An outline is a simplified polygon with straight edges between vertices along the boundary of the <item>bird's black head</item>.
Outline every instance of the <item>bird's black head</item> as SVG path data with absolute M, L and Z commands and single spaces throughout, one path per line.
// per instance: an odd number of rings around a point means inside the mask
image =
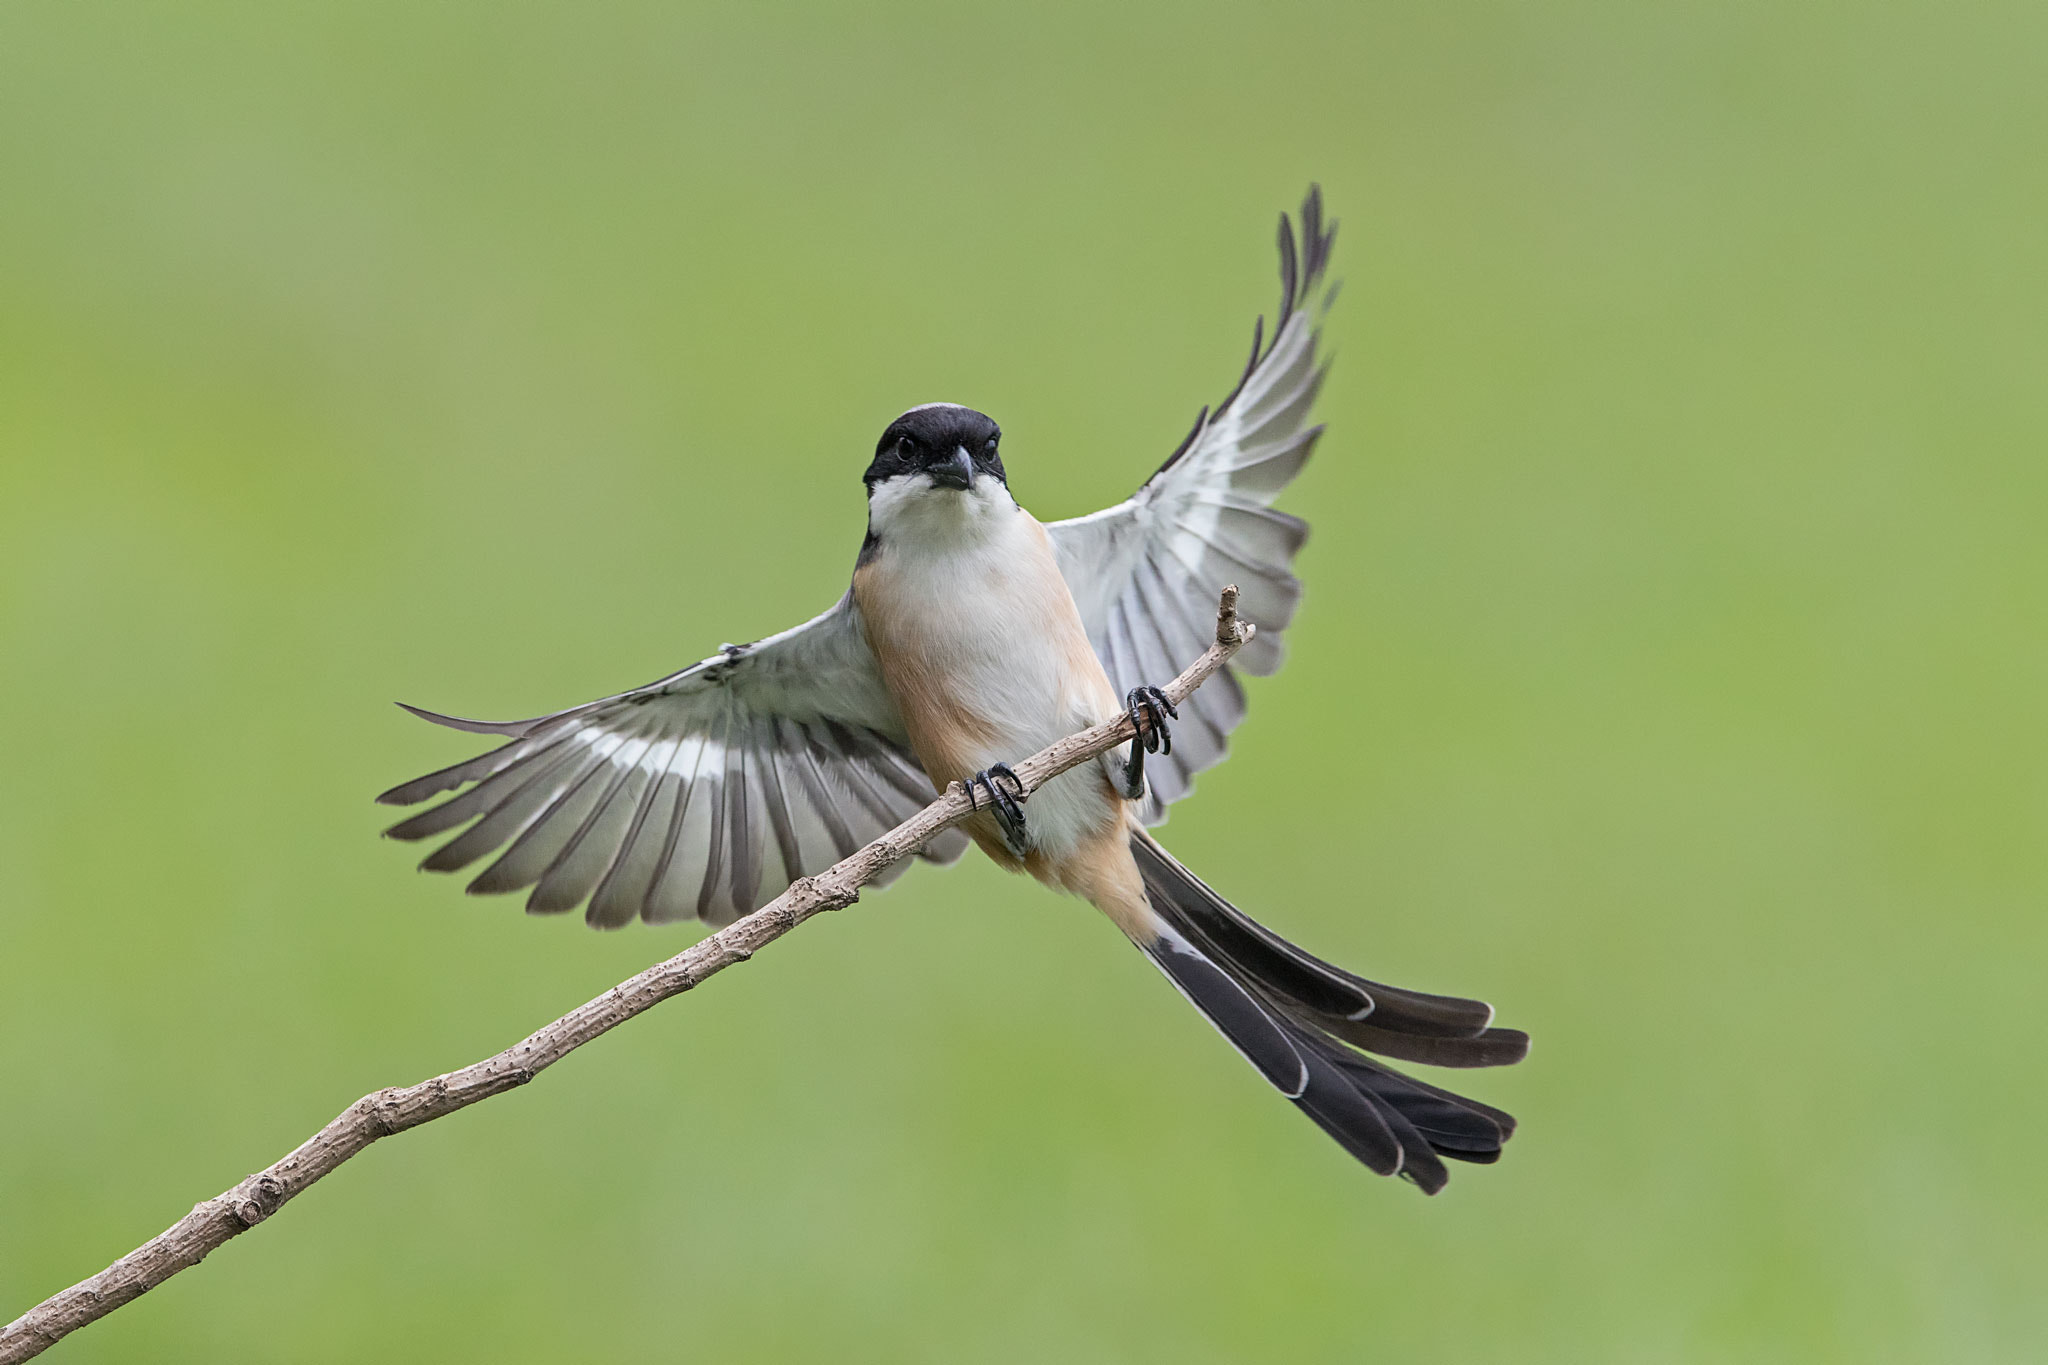
M 883 433 L 863 480 L 872 494 L 878 484 L 903 475 L 929 475 L 932 487 L 970 489 L 977 478 L 989 477 L 1006 486 L 1006 475 L 998 451 L 1001 433 L 997 424 L 983 413 L 954 404 L 934 403 L 914 408 L 898 417 Z

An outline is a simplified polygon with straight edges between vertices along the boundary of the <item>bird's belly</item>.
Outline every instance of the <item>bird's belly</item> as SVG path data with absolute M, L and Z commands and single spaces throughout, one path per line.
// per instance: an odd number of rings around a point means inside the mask
M 1120 819 L 1120 804 L 1097 764 L 1090 762 L 1051 780 L 1029 799 L 1025 811 L 1028 847 L 1058 862 Z M 1001 763 L 1014 764 L 1103 717 L 1078 711 L 1065 696 L 1056 691 L 1033 699 L 1039 705 L 996 713 L 1002 717 L 989 737 L 975 741 L 958 759 L 947 780 L 957 780 Z
M 1061 673 L 1042 653 L 1030 658 L 1028 646 L 978 658 L 969 649 L 936 649 L 927 657 L 938 665 L 929 669 L 921 687 L 944 697 L 945 704 L 914 704 L 904 708 L 914 748 L 936 784 L 960 780 L 1000 763 L 1016 763 L 1114 711 L 1098 697 L 1077 697 L 1074 679 Z M 1060 859 L 1118 817 L 1118 803 L 1097 765 L 1090 763 L 1054 779 L 1030 798 L 1026 811 L 1029 845 L 1050 857 Z

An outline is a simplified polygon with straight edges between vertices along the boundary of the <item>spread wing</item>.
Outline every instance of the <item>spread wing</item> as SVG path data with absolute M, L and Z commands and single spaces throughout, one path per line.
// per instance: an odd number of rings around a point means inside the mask
M 1316 325 L 1336 291 L 1331 285 L 1310 317 L 1310 296 L 1323 289 L 1336 224 L 1324 222 L 1319 188 L 1312 186 L 1302 206 L 1300 248 L 1285 213 L 1279 231 L 1283 299 L 1271 344 L 1262 351 L 1263 318 L 1255 331 L 1251 356 L 1236 388 L 1212 411 L 1205 408 L 1180 447 L 1131 499 L 1095 514 L 1046 527 L 1092 642 L 1120 696 L 1142 684 L 1158 685 L 1191 662 L 1211 642 L 1218 594 L 1230 582 L 1241 586 L 1240 611 L 1259 631 L 1232 663 L 1257 676 L 1272 673 L 1281 661 L 1281 632 L 1294 615 L 1301 587 L 1290 566 L 1307 536 L 1307 523 L 1269 506 L 1306 462 L 1323 428 L 1307 424 L 1326 369 L 1318 363 Z M 1142 814 L 1150 825 L 1164 820 L 1166 806 L 1190 790 L 1193 775 L 1225 757 L 1228 735 L 1245 713 L 1245 695 L 1228 666 L 1183 705 L 1170 756 L 1146 759 L 1150 788 Z
M 765 904 L 799 876 L 821 872 L 933 800 L 933 786 L 915 762 L 850 604 L 847 598 L 807 624 L 745 647 L 733 647 L 654 684 L 524 722 L 477 722 L 406 708 L 438 724 L 511 738 L 498 749 L 394 788 L 377 798 L 385 804 L 412 805 L 459 787 L 467 789 L 389 829 L 390 837 L 416 841 L 469 826 L 423 861 L 427 870 L 453 872 L 504 849 L 467 887 L 474 894 L 531 889 L 526 908 L 535 914 L 568 911 L 588 898 L 587 922 L 605 928 L 694 917 L 722 925 Z M 967 837 L 955 828 L 929 844 L 920 857 L 950 863 L 966 849 Z

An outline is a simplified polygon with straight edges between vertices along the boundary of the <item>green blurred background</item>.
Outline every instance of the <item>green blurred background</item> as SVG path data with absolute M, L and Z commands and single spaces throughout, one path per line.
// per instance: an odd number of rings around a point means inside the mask
M 90 1272 L 295 1143 L 360 1093 L 470 1062 L 690 940 L 688 927 L 597 935 L 415 873 L 370 794 L 475 747 L 388 704 L 518 716 L 591 698 L 803 618 L 840 592 L 863 524 L 858 475 L 878 428 L 911 402 L 957 398 L 1001 419 L 1018 496 L 1048 520 L 1123 497 L 1233 379 L 1254 313 L 1274 307 L 1273 219 L 1315 177 L 1341 220 L 1328 438 L 1287 505 L 1316 522 L 1288 668 L 1252 686 L 1252 719 L 1163 837 L 1283 932 L 1376 976 L 1488 997 L 1538 1041 L 1525 1067 L 1462 1078 L 1525 1121 L 1500 1167 L 1460 1170 L 1439 1200 L 1367 1176 L 1264 1087 L 1092 913 L 978 863 L 915 876 L 579 1054 L 530 1089 L 374 1149 L 259 1231 L 56 1350 L 61 1360 L 1984 1362 L 2048 1357 L 2048 1184 L 2038 1157 L 2048 782 L 2043 623 L 2048 11 L 2037 4 L 1392 4 L 921 6 L 14 4 L 0 19 L 0 1319 Z

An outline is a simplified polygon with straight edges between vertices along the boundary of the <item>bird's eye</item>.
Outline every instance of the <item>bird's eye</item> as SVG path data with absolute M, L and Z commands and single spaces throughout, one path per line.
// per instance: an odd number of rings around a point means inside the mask
M 984 449 L 985 452 L 992 453 L 996 450 L 997 444 L 997 438 L 991 437 L 985 442 Z
M 916 442 L 908 435 L 898 437 L 897 448 L 899 455 L 907 459 L 915 456 L 917 449 Z

